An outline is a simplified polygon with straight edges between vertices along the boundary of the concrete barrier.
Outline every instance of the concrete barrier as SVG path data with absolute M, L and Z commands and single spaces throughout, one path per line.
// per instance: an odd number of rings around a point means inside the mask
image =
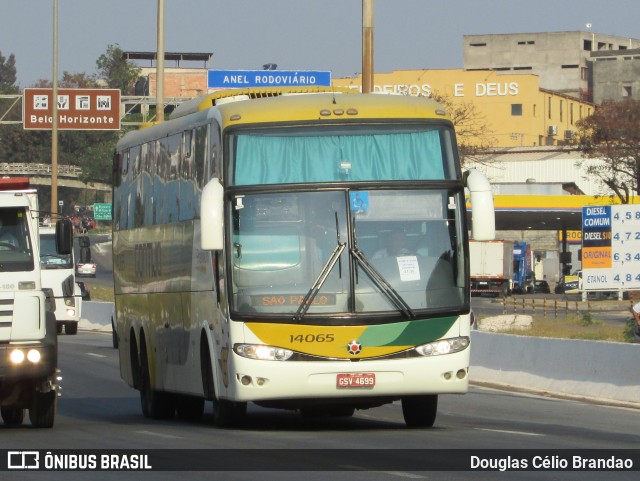
M 576 340 L 540 338 L 473 331 L 472 340 L 470 378 L 471 382 L 567 396 L 627 404 L 640 408 L 640 344 Z
M 81 318 L 79 322 L 79 329 L 91 330 L 106 331 L 111 332 L 111 317 L 113 306 L 113 302 L 89 301 L 83 301 L 82 304 Z

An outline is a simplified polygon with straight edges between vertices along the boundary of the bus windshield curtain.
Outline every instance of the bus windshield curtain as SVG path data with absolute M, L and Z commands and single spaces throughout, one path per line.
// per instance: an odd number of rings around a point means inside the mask
M 377 135 L 327 136 L 292 136 L 238 135 L 237 142 L 234 185 L 247 185 L 290 183 L 396 180 L 444 180 L 444 165 L 438 130 L 421 132 Z

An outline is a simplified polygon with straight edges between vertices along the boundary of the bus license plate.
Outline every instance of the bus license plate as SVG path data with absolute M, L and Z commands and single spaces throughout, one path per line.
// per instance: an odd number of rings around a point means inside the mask
M 338 373 L 337 376 L 337 384 L 336 384 L 338 388 L 370 388 L 375 386 L 375 373 Z

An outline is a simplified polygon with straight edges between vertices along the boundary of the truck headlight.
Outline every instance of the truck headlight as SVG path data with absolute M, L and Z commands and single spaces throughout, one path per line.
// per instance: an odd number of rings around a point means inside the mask
M 34 364 L 39 362 L 41 358 L 41 355 L 39 351 L 35 349 L 32 349 L 28 351 L 27 355 L 27 359 Z
M 71 307 L 75 306 L 75 298 L 73 297 L 65 297 L 64 300 L 65 305 L 67 306 L 71 306 Z
M 11 362 L 15 364 L 20 364 L 24 362 L 25 356 L 24 352 L 18 349 L 15 349 L 15 350 L 11 352 L 10 357 Z

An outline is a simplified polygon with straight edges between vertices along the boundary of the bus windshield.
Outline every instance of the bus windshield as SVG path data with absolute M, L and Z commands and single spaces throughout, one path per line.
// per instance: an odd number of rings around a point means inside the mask
M 428 125 L 405 125 L 387 124 L 383 126 L 362 125 L 330 127 L 280 128 L 240 131 L 230 136 L 230 185 L 288 184 L 292 183 L 415 180 L 449 180 L 457 178 L 454 160 L 454 141 L 452 129 L 448 127 Z
M 314 288 L 318 291 L 306 299 L 310 304 L 304 316 L 348 316 L 397 315 L 399 319 L 414 317 L 425 311 L 462 309 L 464 301 L 464 262 L 460 216 L 463 199 L 461 193 L 443 189 L 426 189 L 408 190 L 343 190 L 235 195 L 232 213 L 232 310 L 239 314 L 257 316 L 270 314 L 300 319 L 299 306 Z
M 0 272 L 9 272 L 30 271 L 34 269 L 34 265 L 32 247 L 30 241 L 25 209 L 21 208 L 2 208 L 0 211 Z

